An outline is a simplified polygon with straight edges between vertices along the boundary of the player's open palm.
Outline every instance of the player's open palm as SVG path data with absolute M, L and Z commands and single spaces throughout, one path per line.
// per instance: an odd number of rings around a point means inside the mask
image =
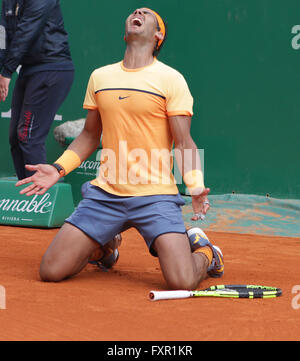
M 16 183 L 16 186 L 20 186 L 22 185 L 32 183 L 20 191 L 20 194 L 26 194 L 27 196 L 36 195 L 42 195 L 60 179 L 60 176 L 56 169 L 52 166 L 47 164 L 40 164 L 36 165 L 25 165 L 26 169 L 30 171 L 35 171 L 35 173 L 31 176 L 21 180 Z

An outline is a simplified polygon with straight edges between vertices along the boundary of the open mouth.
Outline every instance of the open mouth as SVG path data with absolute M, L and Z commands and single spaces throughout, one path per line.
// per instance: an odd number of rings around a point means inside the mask
M 137 18 L 133 18 L 132 23 L 134 25 L 140 27 L 142 24 L 142 20 L 141 19 L 136 17 Z

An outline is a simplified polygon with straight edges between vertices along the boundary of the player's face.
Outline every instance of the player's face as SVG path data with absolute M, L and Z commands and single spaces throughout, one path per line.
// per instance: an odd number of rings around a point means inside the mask
M 144 37 L 150 38 L 154 38 L 155 33 L 158 32 L 158 25 L 155 14 L 149 10 L 145 8 L 136 9 L 133 13 L 129 15 L 126 21 L 126 35 L 135 34 L 143 34 Z

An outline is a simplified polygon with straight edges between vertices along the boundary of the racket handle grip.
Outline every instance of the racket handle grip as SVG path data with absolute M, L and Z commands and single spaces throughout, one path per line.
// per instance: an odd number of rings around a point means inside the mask
M 191 291 L 181 290 L 177 290 L 173 291 L 150 291 L 149 295 L 149 299 L 152 301 L 160 300 L 175 299 L 179 299 L 192 297 L 192 293 Z

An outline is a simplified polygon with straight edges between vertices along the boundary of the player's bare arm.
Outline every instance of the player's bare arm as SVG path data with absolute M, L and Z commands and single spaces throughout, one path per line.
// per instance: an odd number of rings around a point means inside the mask
M 102 126 L 100 114 L 97 108 L 96 110 L 88 110 L 88 112 L 84 128 L 80 134 L 70 145 L 67 149 L 74 151 L 79 157 L 83 161 L 86 159 L 99 147 L 102 130 Z
M 70 145 L 67 149 L 73 152 L 83 161 L 89 157 L 97 148 L 99 146 L 102 129 L 101 117 L 98 110 L 89 110 L 84 127 L 81 133 Z M 27 188 L 22 189 L 20 193 L 29 196 L 36 194 L 37 195 L 42 195 L 60 179 L 63 175 L 58 172 L 52 165 L 46 164 L 40 164 L 36 165 L 26 165 L 26 168 L 31 171 L 36 171 L 33 175 L 27 178 L 21 180 L 16 183 L 16 186 L 32 183 Z
M 201 163 L 199 153 L 196 145 L 192 138 L 190 133 L 191 123 L 191 116 L 181 116 L 175 116 L 169 117 L 169 121 L 170 127 L 174 141 L 176 151 L 175 152 L 175 156 L 177 161 L 178 167 L 183 177 L 191 171 L 197 169 L 201 171 Z M 198 214 L 206 214 L 209 208 L 209 203 L 207 197 L 208 193 L 211 192 L 209 188 L 204 187 L 201 189 L 195 188 L 192 197 L 192 204 L 195 215 L 192 219 L 195 220 L 199 219 Z

